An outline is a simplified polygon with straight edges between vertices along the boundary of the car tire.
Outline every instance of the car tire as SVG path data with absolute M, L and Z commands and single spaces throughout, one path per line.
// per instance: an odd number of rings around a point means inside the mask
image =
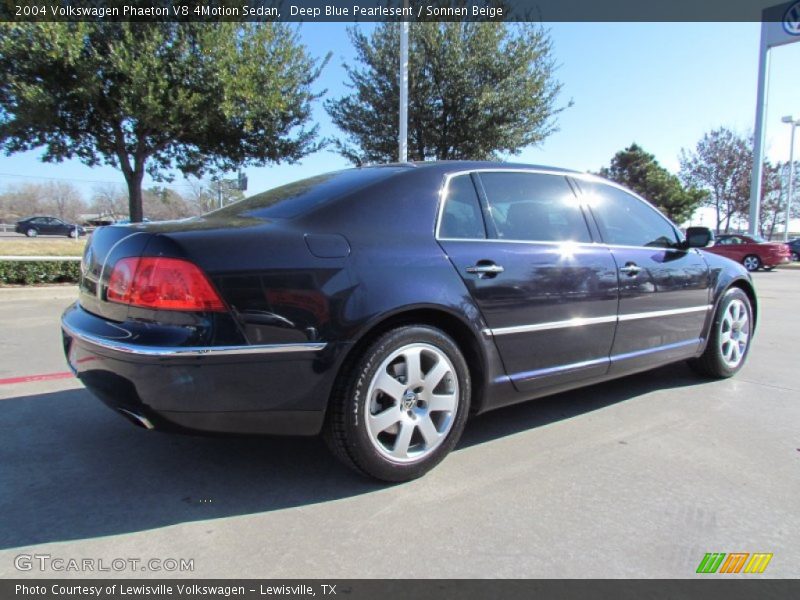
M 26 232 L 25 235 L 28 237 L 35 237 L 39 234 L 37 230 L 33 228 L 29 228 Z
M 800 261 L 800 255 L 796 252 L 792 251 L 791 256 L 791 260 L 796 262 L 799 261 Z
M 755 255 L 748 255 L 743 258 L 742 263 L 747 270 L 751 272 L 757 271 L 762 265 L 761 259 Z
M 715 378 L 729 378 L 736 374 L 744 365 L 751 345 L 753 329 L 752 308 L 749 297 L 739 288 L 729 288 L 720 301 L 714 319 L 706 348 L 701 356 L 689 361 L 690 366 L 700 374 Z
M 74 229 L 73 229 L 69 231 L 68 236 L 69 237 L 73 239 L 77 239 L 79 236 L 78 231 Z
M 345 368 L 334 390 L 326 419 L 324 438 L 335 455 L 347 466 L 362 474 L 388 482 L 404 482 L 420 477 L 441 462 L 457 443 L 463 431 L 470 410 L 471 384 L 468 366 L 457 344 L 441 330 L 425 325 L 410 325 L 391 330 L 381 335 Z

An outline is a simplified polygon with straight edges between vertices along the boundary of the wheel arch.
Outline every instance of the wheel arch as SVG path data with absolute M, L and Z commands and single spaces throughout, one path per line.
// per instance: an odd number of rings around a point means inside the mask
M 742 278 L 739 278 L 732 281 L 725 287 L 715 303 L 715 311 L 723 295 L 730 289 L 735 288 L 739 288 L 747 295 L 751 305 L 753 324 L 753 331 L 755 331 L 758 320 L 758 306 L 757 297 L 752 283 L 747 280 Z
M 463 318 L 444 307 L 436 305 L 421 305 L 402 308 L 382 316 L 368 325 L 355 340 L 341 362 L 336 375 L 331 397 L 335 395 L 355 362 L 362 357 L 371 343 L 386 332 L 407 325 L 426 325 L 441 330 L 453 339 L 463 354 L 469 370 L 472 390 L 471 413 L 479 412 L 483 404 L 486 387 L 487 357 L 478 332 Z
M 751 305 L 753 325 L 753 332 L 755 332 L 758 319 L 758 305 L 756 293 L 751 281 L 744 277 L 736 277 L 720 283 L 715 289 L 713 300 L 713 309 L 710 313 L 703 334 L 704 341 L 702 350 L 704 350 L 711 334 L 711 329 L 714 323 L 720 303 L 725 295 L 728 291 L 735 288 L 740 290 L 747 295 Z

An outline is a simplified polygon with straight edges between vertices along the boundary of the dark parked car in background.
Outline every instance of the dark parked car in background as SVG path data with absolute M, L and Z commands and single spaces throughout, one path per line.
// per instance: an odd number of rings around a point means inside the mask
M 788 241 L 788 245 L 790 249 L 791 255 L 791 259 L 794 261 L 800 261 L 800 238 L 796 238 Z
M 30 237 L 35 237 L 39 235 L 54 235 L 65 236 L 75 238 L 86 234 L 84 228 L 75 224 L 68 223 L 56 217 L 44 216 L 35 216 L 18 221 L 15 227 L 15 231 Z
M 769 242 L 760 237 L 741 234 L 726 234 L 716 236 L 714 245 L 706 249 L 706 251 L 721 255 L 743 264 L 748 271 L 756 271 L 760 268 L 770 270 L 776 266 L 790 261 L 791 252 L 787 244 L 780 242 Z
M 98 228 L 83 258 L 79 298 L 62 316 L 63 344 L 68 363 L 87 388 L 111 407 L 142 427 L 200 432 L 315 435 L 321 432 L 338 457 L 355 470 L 386 481 L 401 481 L 420 476 L 441 461 L 457 442 L 469 415 L 683 360 L 705 375 L 729 378 L 744 365 L 757 317 L 756 297 L 749 275 L 741 265 L 697 250 L 711 242 L 710 231 L 691 227 L 686 238 L 656 209 L 626 189 L 597 177 L 558 169 L 484 162 L 446 162 L 365 167 L 318 176 L 271 190 L 200 217 L 181 221 Z

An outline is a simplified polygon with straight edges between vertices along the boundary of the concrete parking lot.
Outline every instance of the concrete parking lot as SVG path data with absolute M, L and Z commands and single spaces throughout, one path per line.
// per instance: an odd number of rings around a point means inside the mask
M 800 374 L 798 367 L 800 269 L 755 274 L 761 305 L 761 319 L 748 365 L 734 380 L 701 381 L 683 364 L 475 417 L 455 452 L 424 479 L 392 487 L 364 480 L 338 465 L 318 439 L 236 439 L 177 436 L 136 429 L 95 400 L 66 371 L 60 347 L 58 314 L 76 296 L 74 287 L 0 291 L 0 577 L 139 576 L 358 578 L 371 577 L 692 577 L 705 552 L 763 552 L 775 554 L 763 577 L 797 577 L 800 572 Z M 108 565 L 115 559 L 193 559 L 194 572 L 130 571 L 94 573 L 16 570 L 14 558 L 22 554 L 103 561 Z M 53 373 L 53 378 L 25 382 L 18 378 Z

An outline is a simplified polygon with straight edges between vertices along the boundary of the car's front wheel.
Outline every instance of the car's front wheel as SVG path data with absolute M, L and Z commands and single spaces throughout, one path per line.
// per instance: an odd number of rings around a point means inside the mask
M 26 232 L 26 236 L 29 237 L 35 237 L 38 235 L 38 231 L 37 230 L 33 228 L 29 228 Z
M 742 264 L 748 271 L 753 272 L 758 270 L 761 266 L 761 261 L 759 257 L 755 255 L 748 255 L 743 259 Z
M 800 261 L 800 256 L 797 252 L 793 251 L 791 253 L 791 260 L 796 262 L 799 261 Z
M 325 438 L 336 455 L 348 466 L 362 473 L 385 481 L 396 482 L 407 481 L 421 476 L 438 464 L 454 447 L 461 435 L 469 412 L 471 393 L 471 384 L 468 366 L 457 344 L 441 330 L 425 325 L 399 327 L 382 335 L 352 364 L 337 386 L 332 398 L 326 423 Z
M 691 360 L 690 365 L 699 373 L 718 378 L 731 377 L 743 367 L 749 350 L 753 332 L 752 307 L 748 297 L 740 288 L 731 288 L 725 294 L 719 303 L 705 351 L 699 358 Z

